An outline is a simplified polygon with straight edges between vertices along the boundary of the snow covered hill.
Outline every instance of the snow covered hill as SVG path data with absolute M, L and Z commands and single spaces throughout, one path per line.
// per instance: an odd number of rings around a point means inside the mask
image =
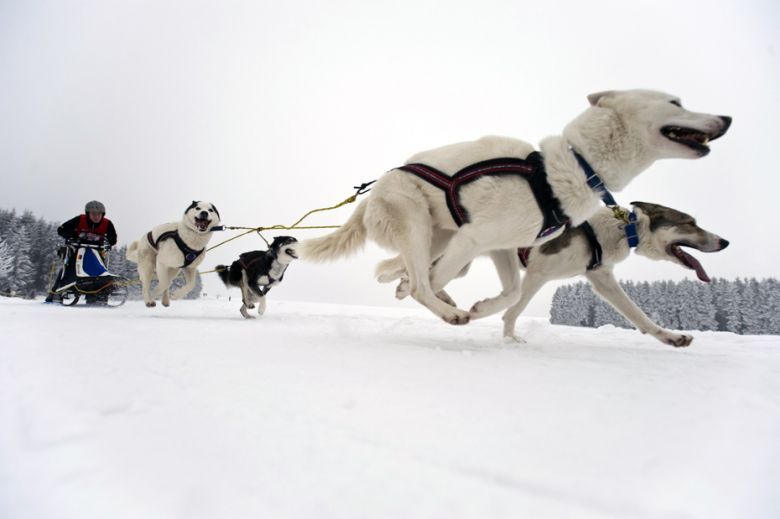
M 240 318 L 236 301 L 174 301 L 172 307 L 149 309 L 134 301 L 118 309 L 67 308 L 0 297 L 0 517 L 9 519 L 390 518 L 778 518 L 780 507 L 780 337 L 698 332 L 691 348 L 675 350 L 632 331 L 610 328 L 595 330 L 548 325 L 544 320 L 521 319 L 519 327 L 528 344 L 504 345 L 498 318 L 451 328 L 423 311 L 270 301 L 267 316 L 250 322 Z

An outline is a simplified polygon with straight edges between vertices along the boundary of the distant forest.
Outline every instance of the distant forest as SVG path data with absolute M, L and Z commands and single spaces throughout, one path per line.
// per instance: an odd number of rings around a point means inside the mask
M 0 210 L 0 295 L 11 295 L 30 298 L 47 294 L 53 279 L 59 268 L 59 262 L 56 251 L 65 241 L 55 232 L 61 223 L 48 222 L 41 218 L 36 218 L 31 211 L 24 211 L 20 216 L 13 210 Z M 111 273 L 134 281 L 138 278 L 136 265 L 127 261 L 125 255 L 127 246 L 111 249 L 109 254 L 108 267 Z M 130 299 L 141 299 L 140 284 L 135 283 L 128 286 Z M 187 298 L 192 299 L 198 298 L 203 288 L 199 274 L 196 287 Z M 180 275 L 174 282 L 173 287 L 183 286 L 184 281 Z M 119 233 L 122 225 L 114 222 Z
M 754 278 L 731 280 L 715 278 L 708 284 L 696 281 L 620 282 L 622 288 L 637 305 L 658 325 L 672 330 L 708 330 L 733 332 L 739 334 L 780 334 L 780 283 L 777 279 L 771 278 L 759 281 Z M 625 328 L 632 328 L 631 324 L 592 291 L 588 282 L 580 282 L 558 288 L 553 297 L 550 323 L 589 327 L 597 327 L 609 324 Z

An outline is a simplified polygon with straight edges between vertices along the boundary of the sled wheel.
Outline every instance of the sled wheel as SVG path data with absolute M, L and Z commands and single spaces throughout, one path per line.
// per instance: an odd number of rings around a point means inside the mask
M 114 285 L 108 289 L 109 291 L 106 301 L 106 305 L 109 307 L 117 307 L 123 305 L 126 301 L 128 295 L 128 291 L 126 286 L 122 285 Z
M 80 298 L 80 294 L 73 290 L 69 290 L 62 293 L 61 296 L 61 304 L 65 306 L 73 306 L 78 302 Z

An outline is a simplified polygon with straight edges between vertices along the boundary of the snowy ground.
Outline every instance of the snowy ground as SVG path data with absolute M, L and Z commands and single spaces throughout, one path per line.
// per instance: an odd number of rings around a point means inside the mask
M 780 518 L 780 338 L 698 332 L 691 348 L 677 351 L 632 331 L 609 328 L 597 330 L 552 326 L 537 318 L 519 321 L 527 345 L 503 345 L 497 319 L 452 328 L 422 311 L 270 301 L 267 316 L 254 321 L 241 320 L 235 300 L 174 302 L 171 308 L 146 309 L 135 301 L 119 309 L 66 308 L 0 297 L 0 517 L 9 519 L 304 518 L 657 518 Z

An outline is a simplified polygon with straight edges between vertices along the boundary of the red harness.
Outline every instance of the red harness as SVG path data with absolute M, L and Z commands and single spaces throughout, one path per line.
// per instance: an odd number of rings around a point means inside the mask
M 544 218 L 543 226 L 536 237 L 540 238 L 550 235 L 568 223 L 569 219 L 563 212 L 546 179 L 546 173 L 541 153 L 533 152 L 526 159 L 510 158 L 499 158 L 476 163 L 462 169 L 453 175 L 448 175 L 430 166 L 420 163 L 407 164 L 398 168 L 414 175 L 441 189 L 445 194 L 447 205 L 456 224 L 460 227 L 470 222 L 468 211 L 461 205 L 459 193 L 463 186 L 486 176 L 517 175 L 527 180 Z

